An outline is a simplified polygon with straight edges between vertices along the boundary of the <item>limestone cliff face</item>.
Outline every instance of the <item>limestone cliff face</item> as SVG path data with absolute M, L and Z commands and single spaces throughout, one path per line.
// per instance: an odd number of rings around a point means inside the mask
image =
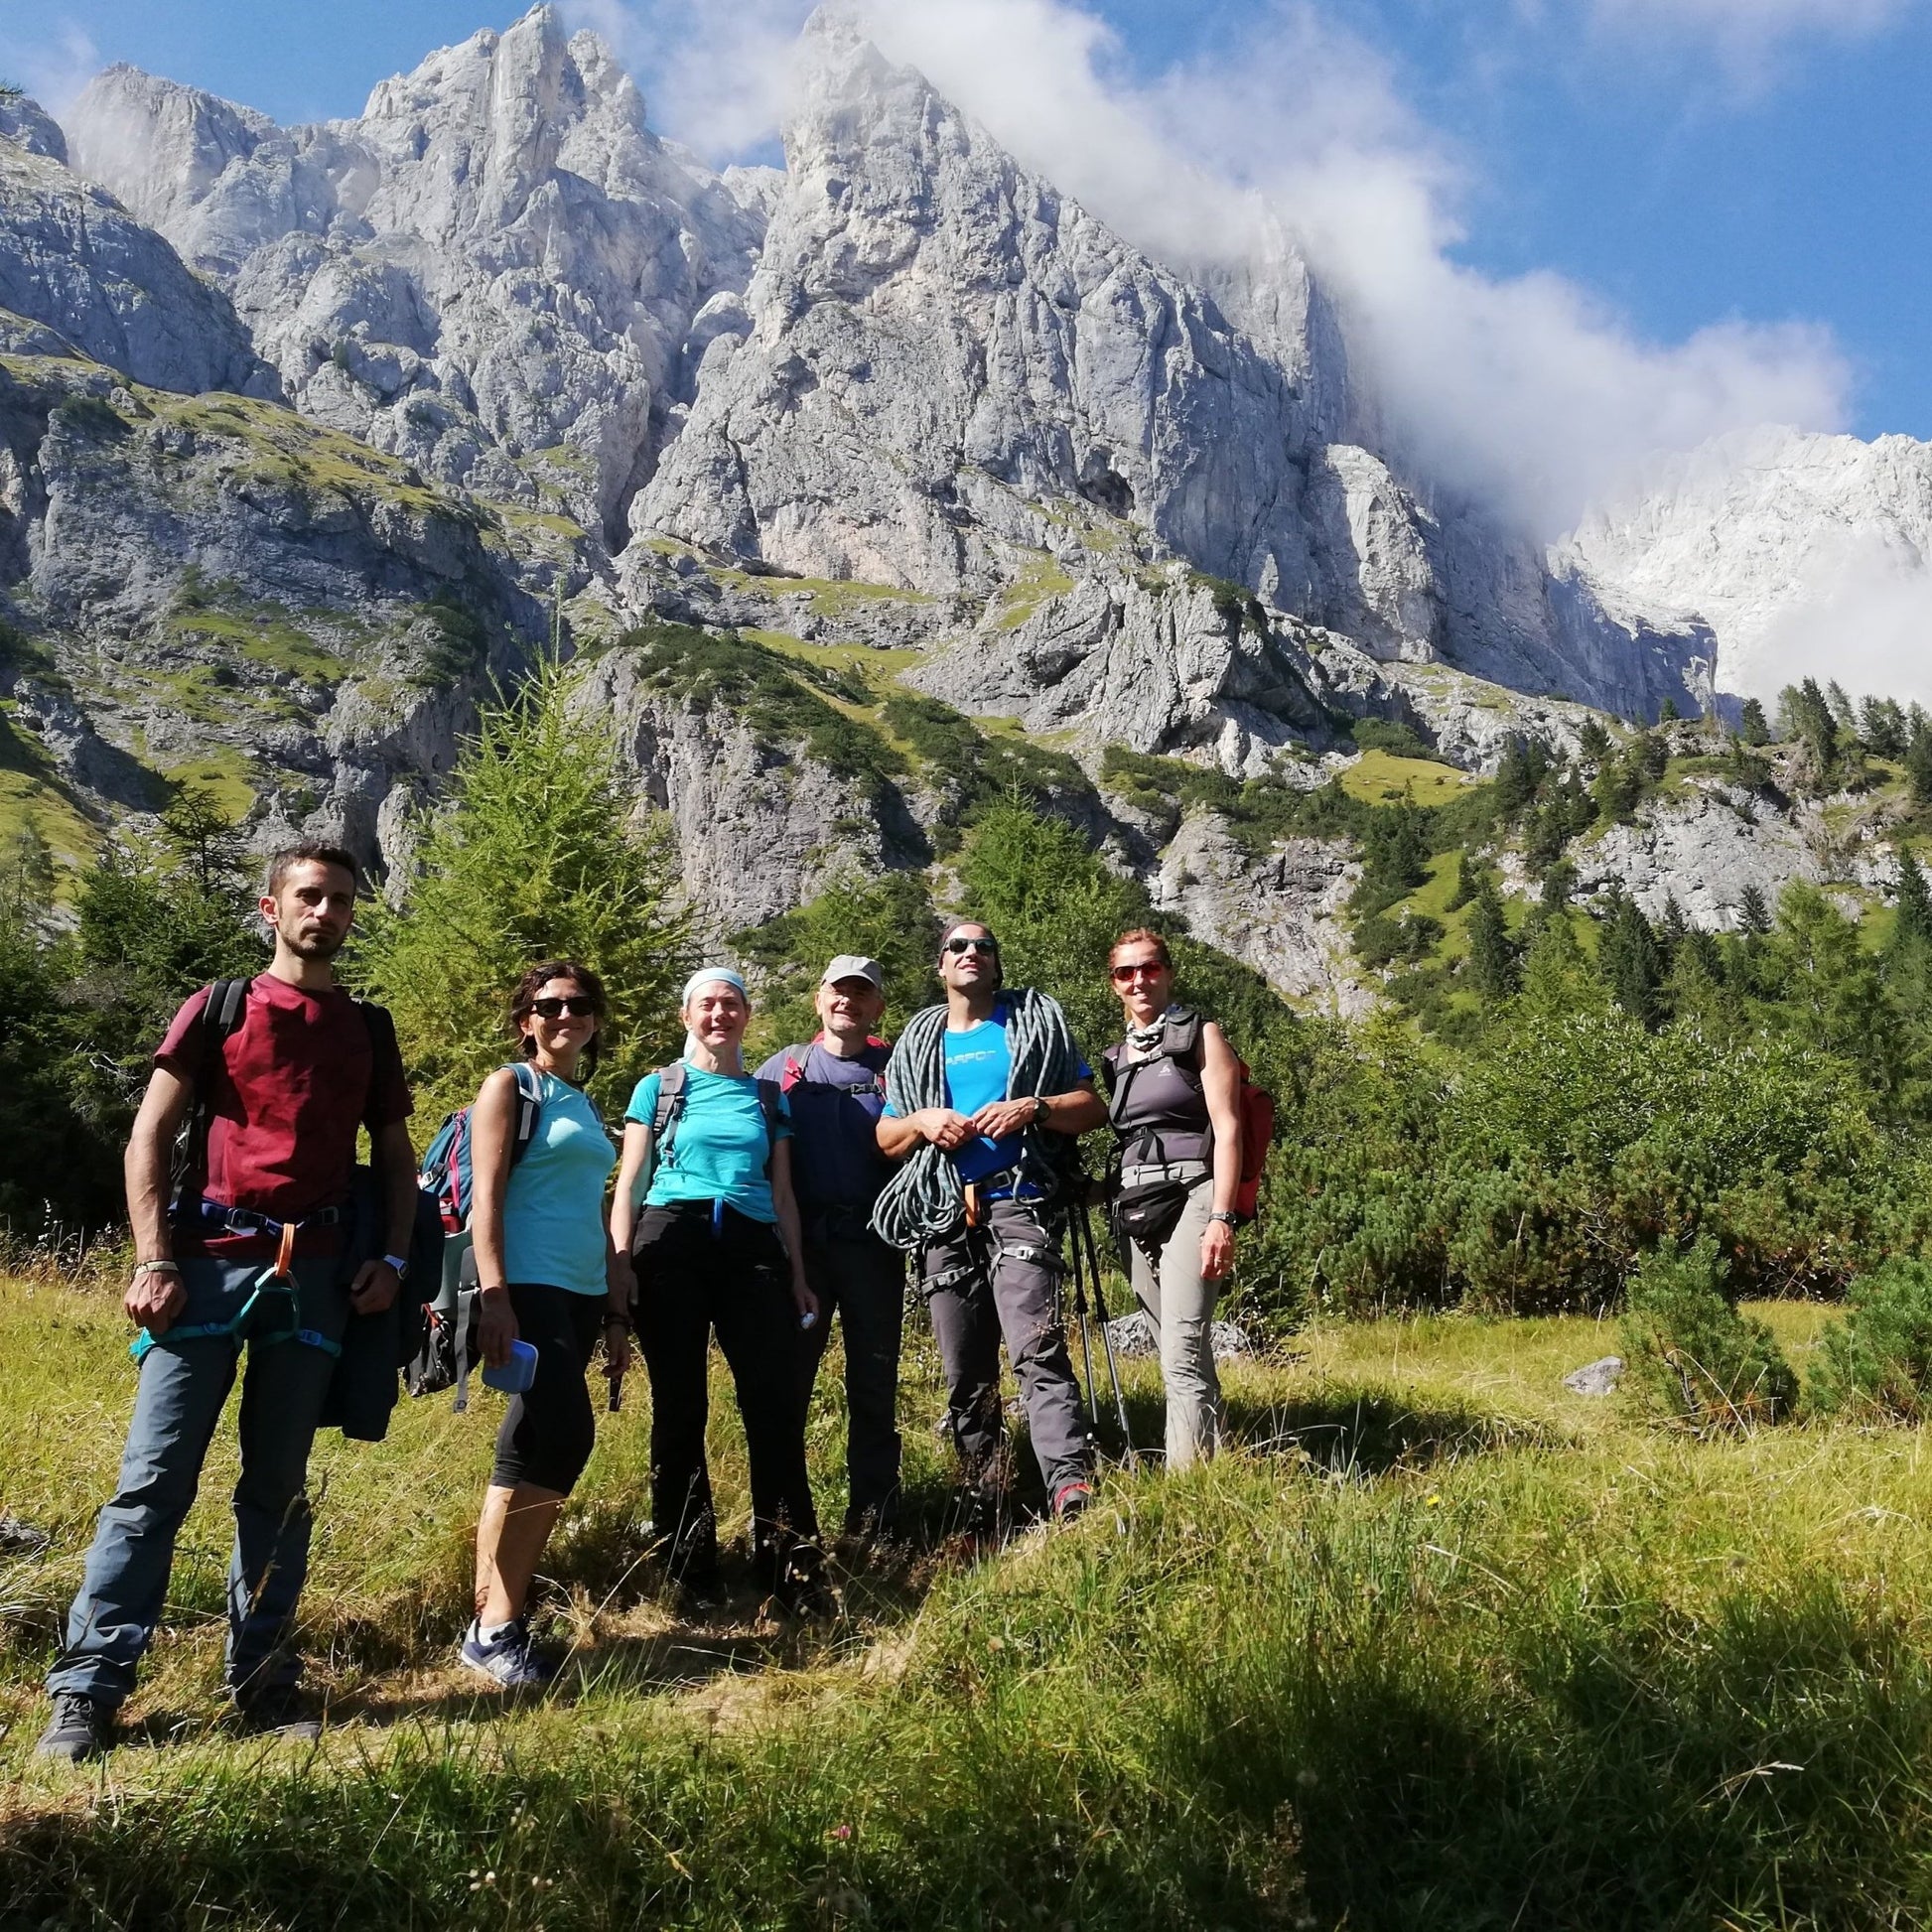
M 15 102 L 0 123 L 0 309 L 49 328 L 83 352 L 136 381 L 189 393 L 227 388 L 258 396 L 279 395 L 279 383 L 255 353 L 227 299 L 193 276 L 165 240 L 135 220 L 106 194 L 76 178 L 63 163 L 61 132 L 30 102 Z
M 375 88 L 360 119 L 288 129 L 207 94 L 121 67 L 97 76 L 69 115 L 69 157 L 233 291 L 236 306 L 304 411 L 484 496 L 561 505 L 593 529 L 617 528 L 689 387 L 685 345 L 694 318 L 717 291 L 744 287 L 763 222 L 764 186 L 755 171 L 718 178 L 648 132 L 639 92 L 594 34 L 566 35 L 553 8 L 539 7 L 502 35 L 484 32 Z

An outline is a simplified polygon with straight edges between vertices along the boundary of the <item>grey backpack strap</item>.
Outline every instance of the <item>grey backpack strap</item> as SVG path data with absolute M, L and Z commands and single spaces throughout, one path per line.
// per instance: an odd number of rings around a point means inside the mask
M 662 1164 L 669 1153 L 670 1137 L 685 1100 L 687 1091 L 687 1068 L 683 1060 L 679 1058 L 658 1071 L 659 1087 L 651 1123 L 653 1156 L 655 1163 Z

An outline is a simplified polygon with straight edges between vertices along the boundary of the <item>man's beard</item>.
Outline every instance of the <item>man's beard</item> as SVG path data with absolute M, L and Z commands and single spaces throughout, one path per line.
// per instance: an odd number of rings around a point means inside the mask
M 346 940 L 346 932 L 341 934 L 321 933 L 301 939 L 285 930 L 280 934 L 287 949 L 299 958 L 314 961 L 329 961 L 339 954 Z

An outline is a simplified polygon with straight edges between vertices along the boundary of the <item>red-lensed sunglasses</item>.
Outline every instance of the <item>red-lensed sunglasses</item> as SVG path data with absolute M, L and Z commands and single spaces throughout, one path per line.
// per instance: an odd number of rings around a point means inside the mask
M 1155 977 L 1169 970 L 1163 962 L 1155 961 L 1133 962 L 1115 966 L 1110 969 L 1112 980 L 1123 983 L 1139 977 Z

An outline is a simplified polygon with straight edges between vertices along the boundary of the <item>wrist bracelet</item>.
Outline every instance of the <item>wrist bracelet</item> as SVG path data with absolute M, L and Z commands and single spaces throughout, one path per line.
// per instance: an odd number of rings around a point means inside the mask
M 182 1272 L 179 1263 L 172 1259 L 139 1260 L 132 1269 L 135 1276 L 144 1276 L 159 1273 L 167 1273 L 179 1276 Z
M 1224 1224 L 1232 1230 L 1241 1226 L 1241 1219 L 1239 1215 L 1230 1210 L 1217 1210 L 1210 1213 L 1208 1217 L 1209 1221 Z

